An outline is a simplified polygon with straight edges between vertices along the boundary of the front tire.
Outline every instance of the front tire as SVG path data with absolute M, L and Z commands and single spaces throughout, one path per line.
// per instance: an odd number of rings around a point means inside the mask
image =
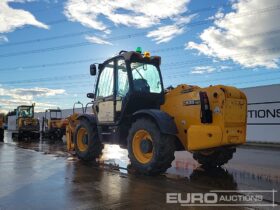
M 98 137 L 97 130 L 98 129 L 87 120 L 85 119 L 81 119 L 77 127 L 76 128 L 74 136 L 74 145 L 76 153 L 79 159 L 81 159 L 85 161 L 90 161 L 95 160 L 101 156 L 104 145 L 101 142 Z
M 159 129 L 155 123 L 149 119 L 142 118 L 133 123 L 128 136 L 128 152 L 132 167 L 138 172 L 142 174 L 151 175 L 157 175 L 165 172 L 171 165 L 171 164 L 174 159 L 175 145 L 174 136 L 168 135 L 161 133 Z

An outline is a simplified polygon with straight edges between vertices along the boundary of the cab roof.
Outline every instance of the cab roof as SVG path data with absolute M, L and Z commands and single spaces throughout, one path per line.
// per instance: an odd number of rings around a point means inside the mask
M 127 61 L 131 61 L 140 62 L 149 63 L 153 64 L 157 66 L 160 66 L 161 62 L 161 57 L 159 56 L 150 56 L 150 53 L 146 52 L 143 54 L 138 52 L 132 51 L 125 51 L 123 50 L 119 52 L 119 54 L 106 60 L 100 65 L 99 69 L 103 67 L 103 65 L 102 64 L 106 63 L 113 60 L 113 59 L 117 58 L 122 57 Z
M 61 112 L 61 110 L 59 109 L 47 109 L 46 112 Z

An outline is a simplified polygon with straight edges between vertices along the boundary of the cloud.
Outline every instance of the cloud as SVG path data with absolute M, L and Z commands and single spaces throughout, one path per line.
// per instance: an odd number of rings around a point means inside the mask
M 31 100 L 35 97 L 41 97 L 52 96 L 65 93 L 65 90 L 61 89 L 53 89 L 34 87 L 36 88 L 24 88 L 8 89 L 1 87 L 0 88 L 0 96 L 8 96 L 12 98 L 14 98 L 26 100 Z
M 84 26 L 108 33 L 110 33 L 110 29 L 107 25 L 108 21 L 116 25 L 123 25 L 140 29 L 149 28 L 154 27 L 162 23 L 163 20 L 168 20 L 172 22 L 172 25 L 162 26 L 150 32 L 147 36 L 153 38 L 156 42 L 160 43 L 169 41 L 177 35 L 183 33 L 184 29 L 180 26 L 184 23 L 189 22 L 191 18 L 187 16 L 182 16 L 187 10 L 187 5 L 191 0 L 178 0 L 171 3 L 167 0 L 132 1 L 130 0 L 109 0 L 105 1 L 97 0 L 68 0 L 65 6 L 64 14 L 70 21 L 79 22 Z M 172 32 L 168 33 L 168 29 L 172 29 Z M 161 32 L 165 34 L 160 35 Z
M 220 68 L 222 70 L 232 69 L 232 67 L 230 66 L 221 65 Z
M 41 0 L 47 3 L 52 4 L 50 3 L 57 4 L 58 2 L 58 0 Z
M 8 4 L 10 2 L 20 2 L 18 3 L 30 2 L 30 0 L 1 0 L 0 3 L 0 33 L 5 33 L 13 31 L 17 28 L 22 27 L 25 25 L 32 25 L 41 28 L 48 29 L 48 26 L 36 20 L 36 18 L 29 12 L 24 10 L 11 8 Z
M 34 87 L 36 88 L 20 88 L 12 89 L 4 88 L 4 87 L 0 85 L 0 98 L 1 96 L 0 102 L 1 106 L 0 108 L 5 111 L 11 110 L 15 108 L 20 105 L 27 104 L 31 104 L 35 102 L 36 103 L 36 107 L 40 107 L 44 109 L 51 107 L 55 107 L 58 105 L 53 104 L 38 102 L 36 102 L 36 98 L 38 97 L 42 98 L 43 97 L 53 96 L 60 95 L 65 93 L 65 90 L 61 89 L 53 89 Z
M 9 41 L 7 37 L 3 35 L 0 35 L 0 44 L 7 43 Z
M 234 2 L 232 6 L 233 11 L 225 14 L 220 11 L 213 17 L 214 21 L 214 25 L 209 27 L 202 32 L 199 37 L 201 41 L 200 43 L 192 42 L 188 42 L 186 45 L 186 49 L 194 49 L 205 55 L 223 60 L 231 60 L 245 67 L 252 68 L 258 67 L 277 68 L 280 55 L 280 40 L 279 31 L 275 33 L 275 30 L 279 28 L 278 20 L 280 16 L 279 4 L 279 0 L 262 1 L 260 0 L 240 0 Z
M 147 37 L 152 38 L 157 44 L 167 42 L 174 38 L 174 37 L 183 33 L 184 32 L 184 28 L 176 25 L 170 25 L 166 26 L 163 26 L 158 28 L 158 29 L 151 31 L 147 34 Z
M 30 105 L 35 101 L 24 100 L 12 99 L 8 100 L 0 99 L 0 105 L 1 103 L 0 109 L 0 113 L 6 113 L 15 109 L 19 106 L 22 105 Z M 55 108 L 59 107 L 55 104 L 47 103 L 38 102 L 35 102 L 35 107 L 36 105 L 35 111 L 38 112 L 43 112 L 47 109 L 51 108 Z
M 89 35 L 85 36 L 86 40 L 87 40 L 92 43 L 101 44 L 112 45 L 112 43 L 107 41 L 104 39 L 100 38 L 96 36 L 87 36 Z
M 149 32 L 148 31 L 147 37 L 152 38 L 158 44 L 168 42 L 174 38 L 175 37 L 185 32 L 185 27 L 184 25 L 190 22 L 196 15 L 189 15 L 191 16 L 183 17 L 177 17 L 173 19 L 175 22 L 175 24 L 171 25 L 162 26 L 156 29 Z
M 194 67 L 190 73 L 193 74 L 201 74 L 210 73 L 216 71 L 216 68 L 215 68 L 211 66 L 196 66 L 198 67 Z

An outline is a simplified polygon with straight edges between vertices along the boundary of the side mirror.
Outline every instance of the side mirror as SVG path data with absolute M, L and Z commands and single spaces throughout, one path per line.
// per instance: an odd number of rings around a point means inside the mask
M 87 93 L 87 97 L 91 99 L 94 99 L 95 98 L 95 94 L 93 93 Z
M 95 64 L 91 64 L 90 67 L 90 74 L 91 76 L 95 76 L 96 74 L 96 65 Z

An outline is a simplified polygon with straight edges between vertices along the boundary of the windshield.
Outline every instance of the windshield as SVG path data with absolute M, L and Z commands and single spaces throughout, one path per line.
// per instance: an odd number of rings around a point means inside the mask
M 141 92 L 154 93 L 161 93 L 162 91 L 162 86 L 160 76 L 157 67 L 151 64 L 148 64 L 136 62 L 132 62 L 131 65 L 132 74 L 133 80 L 134 90 Z
M 62 114 L 60 110 L 52 110 L 51 109 L 50 114 L 51 119 L 61 119 L 62 118 Z
M 28 106 L 24 107 L 19 107 L 18 110 L 18 116 L 21 117 L 25 118 L 28 117 L 33 117 L 33 108 L 31 105 L 30 107 Z

